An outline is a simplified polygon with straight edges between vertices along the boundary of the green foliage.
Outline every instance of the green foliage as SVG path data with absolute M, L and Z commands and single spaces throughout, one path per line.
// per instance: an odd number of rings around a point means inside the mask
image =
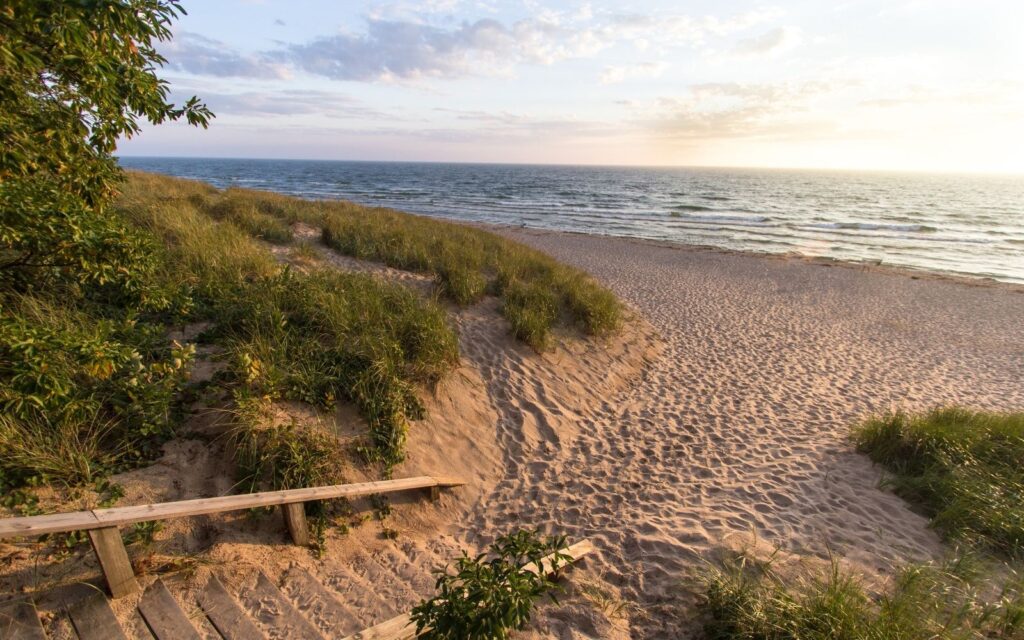
M 194 97 L 179 108 L 167 102 L 169 87 L 154 71 L 166 61 L 156 52 L 155 43 L 171 38 L 170 23 L 184 12 L 175 0 L 94 0 L 75 2 L 52 0 L 10 0 L 0 7 L 0 132 L 0 180 L 5 181 L 45 175 L 65 193 L 81 199 L 88 207 L 99 205 L 113 194 L 120 175 L 112 155 L 119 138 L 136 134 L 143 119 L 155 124 L 183 118 L 193 125 L 206 126 L 212 114 Z
M 147 458 L 170 429 L 175 395 L 183 382 L 190 352 L 167 343 L 162 327 L 150 322 L 155 316 L 180 314 L 188 307 L 188 295 L 172 282 L 158 279 L 154 240 L 105 209 L 122 178 L 113 155 L 117 140 L 137 133 L 140 123 L 182 119 L 204 127 L 211 115 L 194 97 L 181 107 L 167 103 L 168 87 L 154 72 L 163 61 L 153 44 L 170 37 L 169 23 L 182 12 L 177 2 L 166 0 L 90 0 L 86 1 L 12 0 L 0 7 L 0 210 L 0 487 L 8 488 L 41 482 L 80 483 Z
M 18 487 L 34 481 L 59 482 L 71 485 L 91 481 L 95 475 L 147 458 L 157 441 L 168 434 L 173 418 L 174 398 L 184 383 L 193 349 L 168 344 L 160 327 L 123 318 L 103 318 L 38 296 L 10 295 L 0 311 L 0 483 Z
M 997 414 L 950 407 L 915 415 L 897 412 L 867 420 L 856 428 L 853 436 L 859 449 L 892 473 L 885 483 L 901 496 L 924 509 L 932 519 L 933 525 L 947 537 L 983 543 L 993 549 L 1012 556 L 1019 556 L 1024 548 L 1024 442 L 1024 413 Z
M 1013 573 L 1000 589 L 992 589 L 970 560 L 960 557 L 942 565 L 912 565 L 901 569 L 891 587 L 879 596 L 872 596 L 862 580 L 842 569 L 835 560 L 826 572 L 808 571 L 785 577 L 774 571 L 771 562 L 757 562 L 740 554 L 709 570 L 701 577 L 704 636 L 710 640 L 926 640 L 937 638 L 960 640 L 991 638 L 1018 639 L 1024 636 L 1024 581 Z
M 547 255 L 480 229 L 386 209 L 362 207 L 351 203 L 320 202 L 318 212 L 322 217 L 324 243 L 339 251 L 357 258 L 377 260 L 396 268 L 434 273 L 443 294 L 460 305 L 472 304 L 490 290 L 502 298 L 502 312 L 512 325 L 513 334 L 539 350 L 550 346 L 550 331 L 564 315 L 589 335 L 608 335 L 618 330 L 623 320 L 623 307 L 616 297 L 582 272 L 557 262 Z
M 341 462 L 344 453 L 337 439 L 331 435 L 312 427 L 301 427 L 294 423 L 267 425 L 269 419 L 267 401 L 262 398 L 238 397 L 236 412 L 239 418 L 233 436 L 235 455 L 240 481 L 246 491 L 251 492 L 262 490 L 281 490 L 342 483 Z
M 542 537 L 537 532 L 522 530 L 502 537 L 490 547 L 490 553 L 471 557 L 465 554 L 457 561 L 454 574 L 449 573 L 447 567 L 437 572 L 436 595 L 413 608 L 412 617 L 421 638 L 460 640 L 501 640 L 511 637 L 512 631 L 523 629 L 529 620 L 534 602 L 545 594 L 552 594 L 559 587 L 553 578 L 543 572 L 528 571 L 523 568 L 528 562 L 540 566 L 543 557 L 554 554 L 548 565 L 553 572 L 572 559 L 559 551 L 564 548 L 565 537 Z

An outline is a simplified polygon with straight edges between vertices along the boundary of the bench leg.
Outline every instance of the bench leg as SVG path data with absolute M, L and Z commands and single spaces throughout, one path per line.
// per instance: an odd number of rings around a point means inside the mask
M 121 536 L 117 526 L 92 529 L 87 532 L 94 550 L 98 558 L 102 572 L 112 597 L 116 599 L 134 593 L 140 589 L 136 579 Z
M 310 546 L 310 536 L 303 503 L 291 503 L 281 505 L 282 512 L 287 529 L 294 544 L 301 546 Z

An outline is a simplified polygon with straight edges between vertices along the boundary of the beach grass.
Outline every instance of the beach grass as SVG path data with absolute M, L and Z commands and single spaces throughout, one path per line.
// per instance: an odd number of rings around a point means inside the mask
M 891 583 L 880 587 L 843 568 L 835 559 L 825 568 L 801 567 L 778 571 L 771 560 L 761 562 L 737 552 L 703 573 L 698 581 L 704 637 L 710 640 L 899 640 L 1021 638 L 1024 633 L 1024 581 L 1018 573 L 1004 573 L 999 587 L 992 578 L 994 569 L 969 556 L 960 555 L 944 563 L 907 565 L 899 570 Z
M 868 419 L 855 428 L 853 436 L 857 449 L 890 472 L 884 483 L 909 502 L 921 508 L 932 520 L 933 526 L 947 538 L 979 543 L 1006 555 L 1020 557 L 1024 549 L 1024 413 L 993 413 L 948 406 L 919 414 L 895 412 Z
M 195 306 L 190 319 L 214 323 L 207 336 L 221 345 L 228 355 L 230 382 L 252 396 L 302 401 L 328 409 L 341 399 L 355 404 L 370 426 L 370 440 L 362 449 L 368 458 L 389 468 L 402 460 L 408 421 L 424 415 L 415 389 L 436 383 L 458 363 L 458 343 L 442 308 L 405 287 L 365 275 L 317 268 L 304 274 L 279 264 L 259 242 L 267 225 L 251 226 L 250 221 L 270 210 L 283 211 L 292 200 L 269 193 L 266 205 L 252 204 L 248 192 L 241 194 L 244 204 L 227 205 L 207 199 L 218 194 L 186 181 L 134 174 L 118 203 L 119 211 L 134 223 L 161 238 L 164 249 L 162 276 L 186 287 Z
M 397 268 L 430 273 L 436 277 L 444 295 L 459 305 L 470 305 L 489 293 L 500 297 L 502 313 L 510 323 L 513 335 L 538 349 L 549 347 L 552 328 L 560 324 L 574 325 L 588 335 L 603 336 L 616 332 L 622 324 L 624 310 L 615 296 L 583 272 L 557 262 L 545 254 L 481 229 L 385 209 L 361 207 L 347 203 L 324 202 L 323 206 L 323 242 L 340 252 L 358 258 L 376 260 Z

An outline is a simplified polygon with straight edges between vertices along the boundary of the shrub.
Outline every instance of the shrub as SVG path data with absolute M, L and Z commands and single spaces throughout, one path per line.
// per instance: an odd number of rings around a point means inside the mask
M 531 562 L 540 567 L 542 558 L 554 553 L 549 563 L 552 573 L 572 559 L 558 551 L 564 548 L 565 537 L 542 537 L 536 531 L 520 531 L 499 538 L 490 548 L 490 557 L 486 554 L 470 557 L 464 553 L 457 561 L 454 574 L 450 574 L 447 567 L 437 572 L 436 595 L 416 606 L 411 614 L 421 638 L 471 640 L 502 640 L 510 637 L 511 632 L 525 627 L 529 620 L 534 602 L 546 594 L 553 594 L 559 585 L 545 571 L 528 571 L 523 566 Z
M 906 500 L 921 507 L 932 519 L 933 525 L 947 537 L 981 542 L 995 550 L 1018 556 L 1024 548 L 1024 458 L 1024 413 L 997 414 L 950 407 L 915 415 L 896 412 L 867 420 L 855 428 L 853 436 L 858 449 L 892 473 L 884 482 Z
M 176 395 L 184 383 L 193 350 L 166 343 L 161 327 L 124 318 L 105 318 L 36 296 L 10 295 L 0 310 L 0 409 L 5 417 L 0 426 L 0 482 L 16 486 L 37 480 L 76 483 L 90 481 L 95 473 L 147 459 L 156 449 L 155 445 L 170 432 Z

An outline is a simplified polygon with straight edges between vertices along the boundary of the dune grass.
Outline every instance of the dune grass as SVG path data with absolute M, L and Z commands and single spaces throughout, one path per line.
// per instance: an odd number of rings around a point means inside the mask
M 608 335 L 618 330 L 623 320 L 623 308 L 615 296 L 582 272 L 557 262 L 544 254 L 484 230 L 386 209 L 362 207 L 348 203 L 321 203 L 324 242 L 340 252 L 354 257 L 380 261 L 397 268 L 431 273 L 436 277 L 443 293 L 457 304 L 469 305 L 489 293 L 500 297 L 502 313 L 510 322 L 513 335 L 538 349 L 549 347 L 552 328 L 560 324 L 574 325 L 588 335 Z
M 321 230 L 323 242 L 340 253 L 360 259 L 378 261 L 395 268 L 427 273 L 435 277 L 443 296 L 461 306 L 477 302 L 486 294 L 497 295 L 514 336 L 539 350 L 550 347 L 553 329 L 558 326 L 574 326 L 591 337 L 614 334 L 622 326 L 624 309 L 616 297 L 584 272 L 560 263 L 542 253 L 485 230 L 382 208 L 367 207 L 344 201 L 310 201 L 262 191 L 232 188 L 220 191 L 199 183 L 130 171 L 129 190 L 149 202 L 155 195 L 191 205 L 194 209 L 217 220 L 226 221 L 251 236 L 277 244 L 286 244 L 294 240 L 290 225 L 300 222 Z
M 893 582 L 877 592 L 859 577 L 842 569 L 836 561 L 823 570 L 806 568 L 781 575 L 770 562 L 759 562 L 739 553 L 708 569 L 700 580 L 704 636 L 710 640 L 880 640 L 982 639 L 987 638 L 1016 639 L 1024 637 L 1024 582 L 1018 574 L 1010 574 L 1000 588 L 993 585 L 985 566 L 963 555 L 942 564 L 910 565 L 899 570 Z
M 225 192 L 228 204 L 216 197 L 219 193 L 197 183 L 141 174 L 133 175 L 117 205 L 122 214 L 163 241 L 163 276 L 187 288 L 195 307 L 189 317 L 214 323 L 206 337 L 221 344 L 229 355 L 230 381 L 246 395 L 302 401 L 329 409 L 339 400 L 354 402 L 370 425 L 370 441 L 361 449 L 370 460 L 381 462 L 387 470 L 402 460 L 408 421 L 422 417 L 423 409 L 415 389 L 437 383 L 458 361 L 457 341 L 442 308 L 405 287 L 365 275 L 322 270 L 300 273 L 282 266 L 254 238 L 265 239 L 269 224 L 251 222 L 271 210 L 280 215 L 296 200 L 273 195 Z
M 1010 556 L 1020 557 L 1024 551 L 1024 413 L 993 413 L 950 407 L 915 415 L 897 412 L 869 419 L 856 427 L 853 435 L 857 448 L 891 473 L 884 483 L 902 497 L 924 510 L 937 530 L 950 539 L 969 540 Z

